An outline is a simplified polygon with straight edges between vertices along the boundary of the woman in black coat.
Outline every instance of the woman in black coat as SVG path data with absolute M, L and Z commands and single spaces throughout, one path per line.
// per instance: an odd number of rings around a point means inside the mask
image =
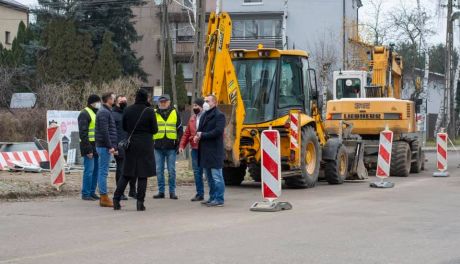
M 128 132 L 128 136 L 132 134 L 129 147 L 126 151 L 123 168 L 123 177 L 118 181 L 113 200 L 115 210 L 121 209 L 120 202 L 121 195 L 123 194 L 127 185 L 132 178 L 137 178 L 138 182 L 137 191 L 137 211 L 145 211 L 144 202 L 148 177 L 152 177 L 156 175 L 155 167 L 156 169 L 153 147 L 153 135 L 158 132 L 158 128 L 155 113 L 148 102 L 148 92 L 144 89 L 140 89 L 136 95 L 135 104 L 125 109 L 122 122 L 124 130 Z

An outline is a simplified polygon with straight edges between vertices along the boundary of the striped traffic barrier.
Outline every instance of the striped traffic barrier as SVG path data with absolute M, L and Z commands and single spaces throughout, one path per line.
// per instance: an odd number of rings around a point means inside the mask
M 36 166 L 40 167 L 40 163 L 49 161 L 48 152 L 45 150 L 35 150 L 33 151 L 29 151 L 7 152 L 0 152 L 0 170 L 7 170 L 10 168 L 14 167 L 14 163 L 17 162 L 27 163 Z
M 51 175 L 51 185 L 55 187 L 59 190 L 60 186 L 64 184 L 65 180 L 65 174 L 64 170 L 65 166 L 65 161 L 63 155 L 62 138 L 59 126 L 53 125 L 47 129 L 47 133 L 49 156 Z
M 299 148 L 300 140 L 300 133 L 299 129 L 300 125 L 300 111 L 296 110 L 290 112 L 290 127 L 289 131 L 290 143 L 290 150 L 293 155 L 293 161 L 295 161 L 295 166 L 300 167 L 300 146 Z
M 391 157 L 393 138 L 393 132 L 389 130 L 385 130 L 380 133 L 379 147 L 377 165 L 376 176 L 381 180 L 378 182 L 374 182 L 370 184 L 371 187 L 378 188 L 390 188 L 394 187 L 394 183 L 385 181 L 390 175 Z
M 264 130 L 261 135 L 261 146 L 262 150 L 261 161 L 261 182 L 262 196 L 267 201 L 254 203 L 250 209 L 252 211 L 264 211 L 269 212 L 292 209 L 292 205 L 287 202 L 280 202 L 276 200 L 281 196 L 281 166 L 280 143 L 280 136 L 278 130 Z
M 449 176 L 449 172 L 447 171 L 448 167 L 448 152 L 447 145 L 448 137 L 447 133 L 441 132 L 442 133 L 437 133 L 436 143 L 437 147 L 437 167 L 438 171 L 433 173 L 433 177 L 447 177 Z

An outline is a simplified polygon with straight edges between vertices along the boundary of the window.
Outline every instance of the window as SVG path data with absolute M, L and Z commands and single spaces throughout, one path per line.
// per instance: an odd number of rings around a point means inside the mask
M 302 61 L 302 68 L 303 80 L 303 84 L 305 103 L 305 107 L 306 113 L 310 114 L 310 97 L 312 89 L 312 83 L 310 78 L 314 78 L 310 76 L 309 65 L 309 63 L 307 59 L 303 58 Z
M 177 63 L 182 66 L 183 73 L 184 79 L 184 80 L 189 81 L 193 79 L 193 64 L 191 63 Z
M 337 79 L 336 84 L 337 89 L 336 94 L 337 99 L 346 98 L 360 98 L 360 93 L 361 83 L 360 79 L 356 78 L 351 78 L 347 79 Z
M 194 33 L 192 28 L 190 24 L 188 23 L 177 23 L 176 26 L 176 31 L 177 41 L 189 41 L 193 40 L 194 36 Z
M 281 74 L 280 79 L 279 102 L 279 108 L 290 107 L 295 106 L 299 106 L 303 107 L 304 98 L 304 94 L 302 88 L 302 78 L 300 63 L 298 57 L 292 57 L 286 56 L 281 58 Z
M 9 31 L 5 31 L 5 43 L 7 44 L 11 44 L 11 39 L 9 38 L 11 38 L 10 34 L 11 35 Z
M 252 39 L 272 37 L 281 37 L 281 33 L 282 21 L 281 19 L 259 19 L 255 20 L 244 19 L 240 20 L 234 20 L 232 30 L 232 37 L 237 38 L 247 38 Z

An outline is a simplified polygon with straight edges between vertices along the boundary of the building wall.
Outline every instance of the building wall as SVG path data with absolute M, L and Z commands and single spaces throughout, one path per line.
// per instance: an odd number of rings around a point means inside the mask
M 17 10 L 6 6 L 0 5 L 0 43 L 5 47 L 9 49 L 11 48 L 11 45 L 15 37 L 16 37 L 19 24 L 22 20 L 27 26 L 28 22 L 28 13 L 26 12 Z M 6 43 L 6 32 L 10 32 L 9 37 L 9 43 Z
M 133 12 L 135 16 L 134 21 L 136 22 L 135 27 L 139 35 L 143 36 L 143 39 L 131 45 L 139 57 L 143 57 L 142 66 L 145 72 L 149 74 L 148 80 L 145 84 L 146 87 L 152 88 L 158 85 L 158 83 L 161 78 L 161 60 L 159 54 L 160 49 L 159 44 L 161 36 L 161 30 L 160 17 L 158 16 L 159 8 L 154 5 L 153 1 L 148 1 L 147 4 L 141 7 L 133 8 Z

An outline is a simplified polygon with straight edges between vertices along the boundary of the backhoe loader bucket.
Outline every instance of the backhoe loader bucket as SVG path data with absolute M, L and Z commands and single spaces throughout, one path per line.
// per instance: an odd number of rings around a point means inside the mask
M 239 151 L 235 151 L 239 150 L 239 143 L 235 144 L 236 139 L 237 141 L 236 135 L 240 135 L 241 131 L 236 131 L 236 109 L 233 105 L 229 104 L 221 104 L 218 106 L 219 110 L 223 112 L 226 118 L 226 125 L 224 133 L 225 160 L 228 164 L 233 167 L 240 167 Z M 235 145 L 238 146 L 235 150 Z

